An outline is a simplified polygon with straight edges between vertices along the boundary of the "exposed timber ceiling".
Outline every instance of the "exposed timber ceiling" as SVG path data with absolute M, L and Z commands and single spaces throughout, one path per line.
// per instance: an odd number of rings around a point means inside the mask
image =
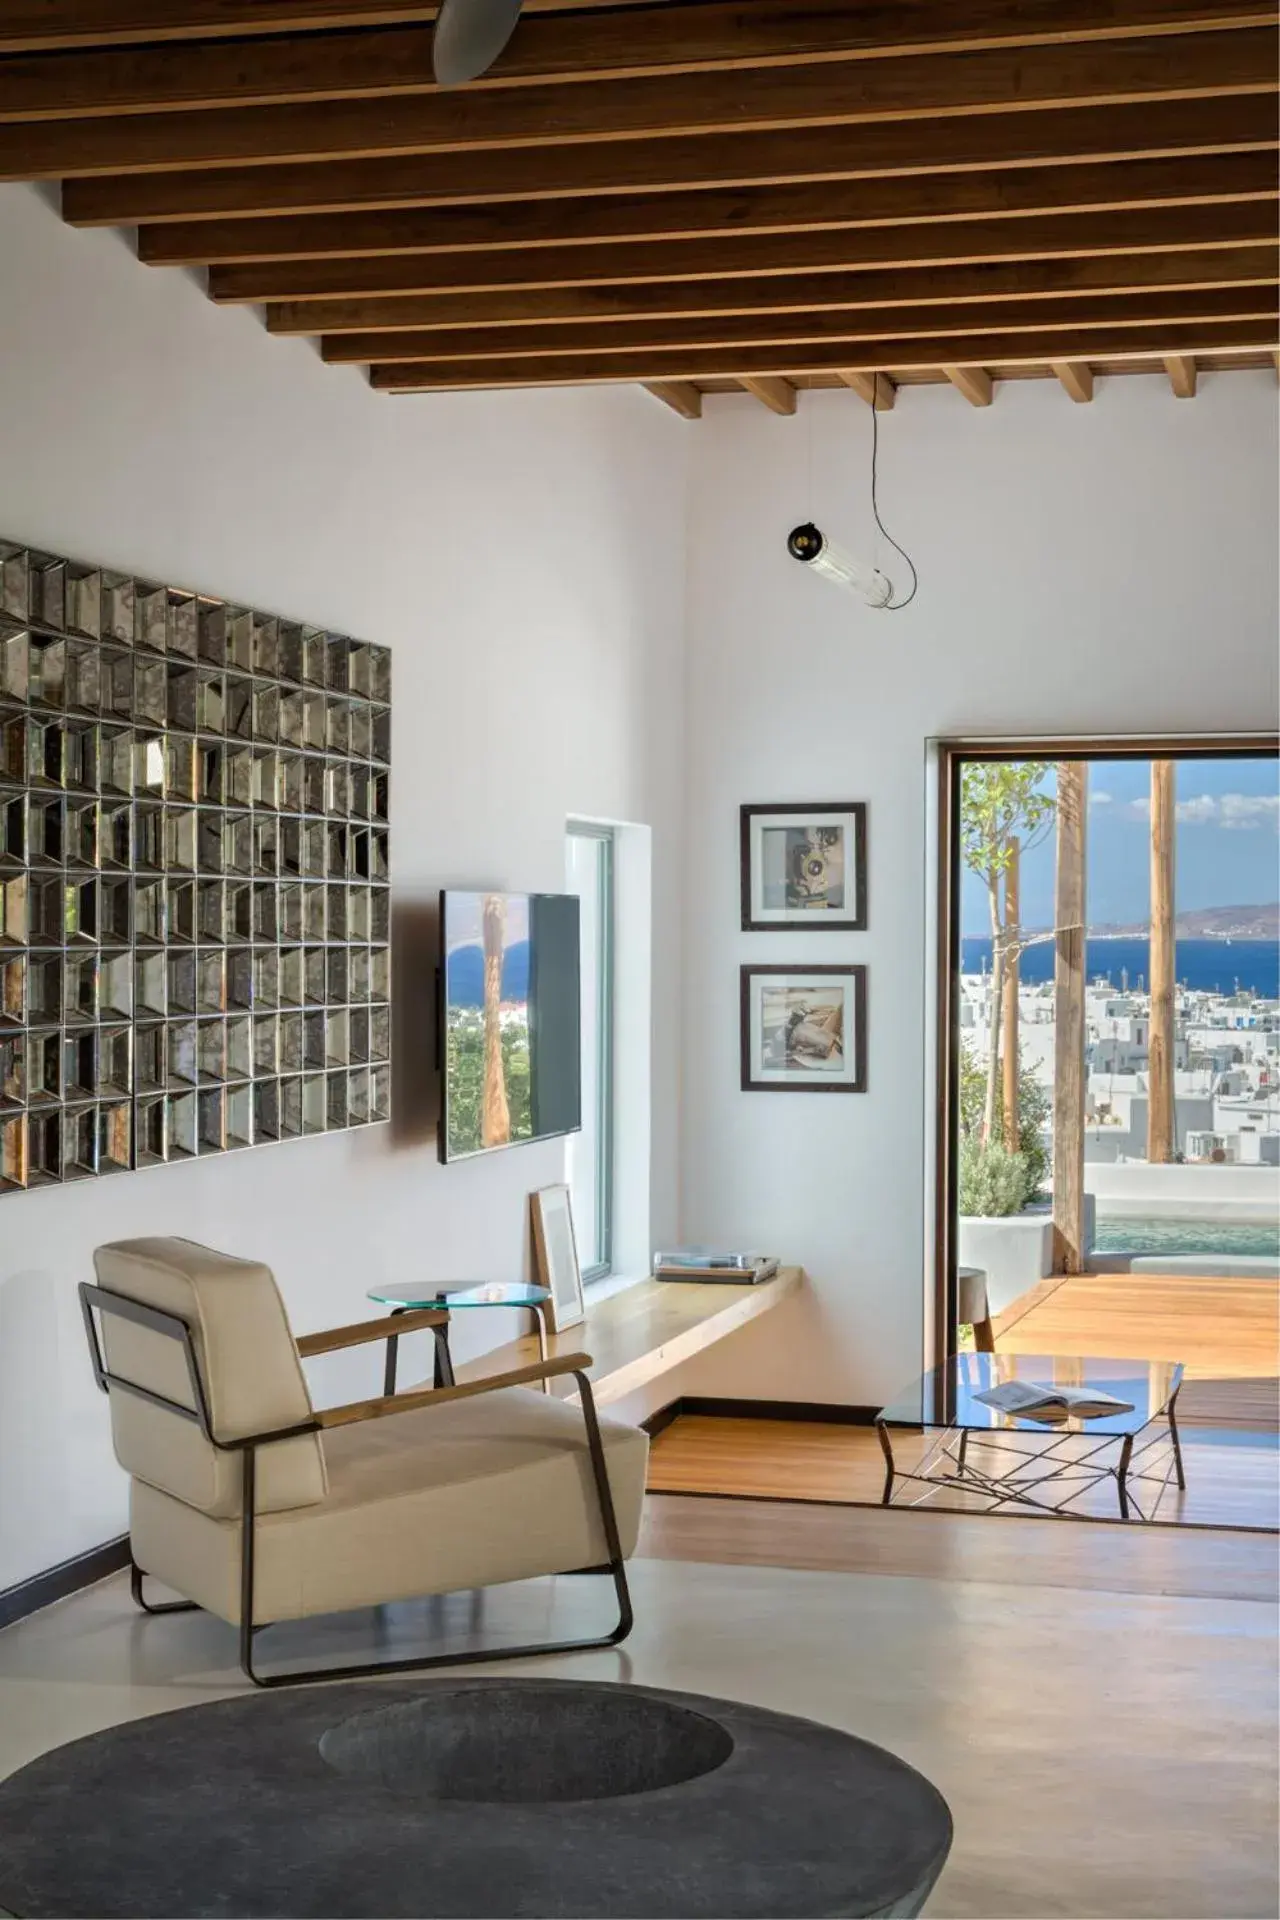
M 946 380 L 979 406 L 1002 378 L 1052 377 L 1076 403 L 1092 398 L 1095 374 L 1159 370 L 1179 397 L 1195 395 L 1197 370 L 1271 365 L 1277 350 L 1278 79 L 1276 0 L 618 0 L 611 7 L 530 0 L 510 46 L 483 81 L 446 93 L 431 83 L 429 7 L 396 0 L 11 0 L 0 6 L 0 178 L 61 180 L 63 215 L 73 226 L 134 226 L 142 262 L 207 269 L 211 300 L 262 305 L 271 332 L 316 336 L 325 360 L 365 366 L 374 387 L 392 392 L 635 381 L 690 418 L 708 391 L 745 390 L 779 413 L 794 410 L 796 387 L 841 384 L 889 406 L 899 384 Z

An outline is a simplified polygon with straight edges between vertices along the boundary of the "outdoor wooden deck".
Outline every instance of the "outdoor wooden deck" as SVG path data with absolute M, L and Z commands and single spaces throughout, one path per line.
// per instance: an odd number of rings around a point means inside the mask
M 1265 1279 L 1120 1272 L 1050 1278 L 995 1321 L 996 1349 L 1013 1353 L 1054 1353 L 1112 1357 L 1182 1360 L 1188 1375 L 1183 1397 L 1187 1416 L 1216 1424 L 1275 1427 L 1280 1362 L 1280 1283 Z

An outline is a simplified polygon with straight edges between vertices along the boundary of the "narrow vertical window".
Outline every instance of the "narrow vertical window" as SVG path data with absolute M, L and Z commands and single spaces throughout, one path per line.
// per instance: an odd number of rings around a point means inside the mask
M 611 1271 L 613 1198 L 613 1053 L 614 835 L 611 828 L 574 822 L 567 834 L 567 884 L 581 902 L 582 1130 L 569 1141 L 569 1177 L 582 1276 L 585 1282 L 601 1279 Z

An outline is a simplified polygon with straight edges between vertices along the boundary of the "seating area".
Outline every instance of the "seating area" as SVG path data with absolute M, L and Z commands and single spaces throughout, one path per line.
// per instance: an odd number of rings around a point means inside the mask
M 648 1443 L 641 1431 L 597 1420 L 582 1353 L 564 1356 L 464 1384 L 314 1410 L 300 1363 L 309 1356 L 385 1338 L 389 1322 L 369 1322 L 294 1342 L 270 1271 L 178 1239 L 115 1243 L 97 1252 L 98 1285 L 81 1288 L 97 1377 L 110 1399 L 115 1457 L 130 1476 L 129 1563 L 134 1598 L 147 1611 L 147 1576 L 238 1629 L 241 1670 L 257 1686 L 341 1677 L 334 1668 L 265 1676 L 254 1667 L 254 1634 L 266 1625 L 570 1571 L 604 1568 L 615 1584 L 619 1621 L 598 1646 L 624 1639 L 632 1621 L 624 1568 L 638 1534 Z M 532 1388 L 553 1377 L 574 1379 L 580 1413 Z M 439 1652 L 407 1665 L 454 1663 L 465 1656 Z
M 1280 0 L 313 0 L 13 0 L 0 7 L 0 1372 L 0 1920 L 817 1920 L 1269 1920 L 1279 1909 L 1280 1137 Z

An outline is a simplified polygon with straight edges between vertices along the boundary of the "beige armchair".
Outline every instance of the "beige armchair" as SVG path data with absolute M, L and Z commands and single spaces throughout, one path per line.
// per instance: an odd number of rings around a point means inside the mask
M 109 1396 L 114 1450 L 130 1479 L 130 1551 L 134 1599 L 149 1614 L 200 1607 L 239 1627 L 240 1663 L 249 1680 L 261 1686 L 617 1644 L 633 1624 L 624 1565 L 637 1540 L 648 1445 L 644 1432 L 597 1416 L 586 1371 L 591 1359 L 581 1352 L 462 1385 L 386 1396 L 320 1411 L 313 1408 L 301 1362 L 307 1357 L 442 1324 L 446 1316 L 434 1309 L 294 1339 L 270 1269 L 174 1237 L 110 1243 L 94 1253 L 97 1285 L 81 1284 L 82 1307 L 98 1384 Z M 587 1571 L 611 1576 L 620 1610 L 617 1626 L 603 1639 L 449 1654 L 316 1671 L 261 1674 L 253 1666 L 254 1634 L 267 1624 L 562 1572 Z M 580 1407 L 528 1388 L 570 1373 L 578 1380 Z M 149 1605 L 142 1590 L 148 1573 L 186 1598 Z

